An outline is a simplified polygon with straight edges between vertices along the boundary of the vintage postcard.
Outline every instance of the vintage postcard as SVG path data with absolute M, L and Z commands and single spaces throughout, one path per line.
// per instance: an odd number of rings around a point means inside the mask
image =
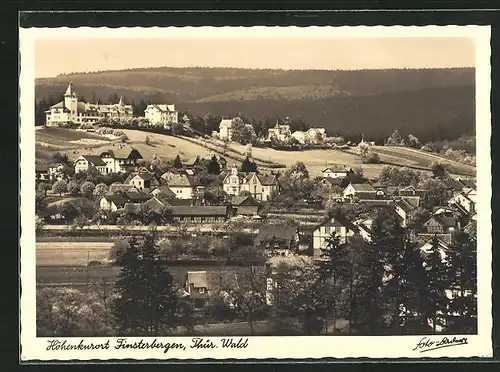
M 101 360 L 131 358 L 141 360 L 308 358 L 386 358 L 491 357 L 491 295 L 490 28 L 481 26 L 420 27 L 338 27 L 20 28 L 21 272 L 21 361 Z

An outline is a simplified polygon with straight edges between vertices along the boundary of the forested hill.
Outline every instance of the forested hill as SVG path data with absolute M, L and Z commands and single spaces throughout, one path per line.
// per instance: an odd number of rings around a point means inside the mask
M 342 134 L 363 132 L 367 136 L 384 136 L 397 126 L 403 133 L 413 132 L 418 136 L 447 138 L 474 133 L 475 104 L 474 100 L 475 70 L 471 68 L 437 69 L 366 70 L 352 71 L 246 69 L 226 68 L 163 68 L 137 69 L 61 75 L 55 78 L 36 79 L 36 100 L 42 100 L 60 96 L 71 80 L 75 85 L 76 91 L 88 101 L 99 99 L 105 102 L 111 94 L 123 95 L 129 101 L 163 102 L 176 103 L 179 109 L 198 115 L 212 114 L 222 116 L 241 114 L 247 117 L 302 117 L 310 126 L 325 126 L 329 132 Z

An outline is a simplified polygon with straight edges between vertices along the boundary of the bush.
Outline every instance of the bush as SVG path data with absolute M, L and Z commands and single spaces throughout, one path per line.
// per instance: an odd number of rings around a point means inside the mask
M 130 244 L 125 240 L 121 239 L 116 241 L 110 249 L 109 254 L 109 259 L 117 263 L 120 263 L 121 259 L 122 256 L 125 252 L 130 246 Z

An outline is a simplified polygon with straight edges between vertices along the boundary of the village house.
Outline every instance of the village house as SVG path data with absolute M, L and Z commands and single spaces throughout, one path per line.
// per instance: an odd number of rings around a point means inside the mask
M 207 303 L 209 298 L 210 290 L 206 271 L 187 271 L 184 286 L 184 290 L 186 291 L 193 303 L 194 308 L 197 309 L 203 308 Z
M 338 187 L 342 188 L 343 180 L 343 178 L 335 178 L 329 177 L 325 177 L 320 180 L 322 185 L 329 188 Z
M 407 227 L 411 216 L 412 212 L 415 211 L 418 205 L 416 206 L 407 199 L 405 198 L 398 198 L 398 199 L 394 201 L 394 209 L 397 215 L 400 217 L 401 221 L 401 226 L 403 227 Z
M 167 178 L 167 184 L 171 191 L 175 193 L 177 199 L 181 199 L 202 200 L 204 192 L 204 188 L 195 177 L 184 174 L 173 174 Z
M 179 206 L 170 206 L 168 209 L 171 211 L 174 222 L 195 223 L 215 223 L 227 221 L 229 210 L 228 206 Z
M 433 233 L 439 234 L 452 233 L 456 231 L 459 226 L 458 222 L 456 218 L 440 214 L 438 215 L 434 215 L 429 218 L 423 225 L 424 228 L 427 233 Z
M 130 172 L 137 171 L 140 162 L 143 158 L 140 152 L 136 149 L 132 147 L 120 144 L 116 149 L 104 151 L 99 155 L 106 164 L 106 173 L 113 173 Z
M 399 189 L 399 196 L 406 197 L 404 196 L 411 197 L 418 197 L 422 199 L 426 198 L 426 192 L 425 190 L 417 189 L 413 186 L 412 185 Z
M 149 171 L 145 168 L 141 168 L 137 173 L 131 173 L 124 182 L 140 190 L 145 192 L 149 192 L 160 185 L 160 182 L 155 173 Z
M 162 200 L 166 200 L 175 199 L 176 197 L 176 193 L 171 190 L 168 186 L 164 185 L 152 189 L 151 194 L 152 195 Z
M 37 164 L 36 163 L 35 170 L 35 179 L 38 181 L 49 181 L 50 179 L 49 167 L 47 165 Z
M 116 193 L 109 193 L 102 196 L 99 201 L 99 209 L 114 212 L 118 210 L 118 209 L 122 209 L 128 201 L 128 199 L 122 194 Z
M 95 155 L 82 155 L 74 161 L 75 173 L 83 172 L 87 172 L 90 167 L 94 167 L 102 174 L 118 173 L 136 171 L 139 166 L 139 161 L 143 158 L 139 151 L 133 148 L 125 147 L 120 147 L 115 150 L 110 150 L 102 152 L 99 156 Z
M 65 165 L 61 163 L 56 163 L 58 164 L 53 164 L 48 167 L 48 171 L 50 179 L 53 180 L 60 180 L 65 178 L 66 176 L 64 171 L 66 166 Z
M 102 174 L 106 174 L 107 166 L 105 162 L 99 156 L 95 155 L 82 155 L 75 160 L 74 165 L 75 170 L 75 174 L 82 172 L 87 172 L 91 167 L 95 168 L 98 172 Z
M 286 124 L 280 125 L 278 120 L 277 119 L 275 126 L 276 127 L 270 128 L 268 130 L 267 139 L 265 140 L 269 141 L 273 140 L 273 139 L 281 142 L 285 141 L 291 137 L 290 125 Z
M 450 198 L 455 196 L 463 191 L 465 187 L 464 184 L 453 178 L 449 177 L 448 177 L 443 180 L 443 182 L 446 188 L 448 195 Z
M 347 240 L 347 237 L 355 235 L 354 225 L 346 222 L 342 222 L 335 218 L 329 218 L 316 227 L 313 231 L 313 256 L 315 260 L 321 259 L 321 249 L 326 248 L 327 240 L 333 234 L 339 237 L 340 244 L 344 244 Z
M 151 125 L 156 125 L 160 124 L 166 126 L 174 123 L 178 123 L 178 112 L 176 109 L 174 104 L 148 104 L 145 110 L 145 117 Z
M 354 184 L 351 182 L 343 191 L 342 195 L 344 200 L 348 200 L 352 202 L 356 200 L 367 199 L 375 199 L 377 192 L 371 185 L 366 183 Z
M 264 175 L 256 173 L 245 173 L 239 172 L 237 167 L 234 164 L 229 173 L 224 178 L 222 183 L 224 192 L 232 196 L 238 196 L 244 191 L 249 192 L 256 200 L 263 201 L 270 200 L 273 195 L 279 193 L 280 189 L 280 185 L 275 175 Z
M 224 140 L 222 141 L 228 140 L 232 140 L 232 123 L 233 119 L 232 118 L 230 119 L 222 119 L 220 123 L 219 124 L 219 134 L 218 132 L 219 139 Z
M 133 109 L 131 105 L 125 105 L 121 97 L 118 104 L 113 104 L 105 105 L 97 103 L 88 103 L 79 101 L 78 96 L 74 89 L 73 83 L 69 83 L 68 87 L 64 95 L 64 100 L 52 106 L 45 111 L 46 117 L 46 126 L 57 126 L 61 124 L 70 122 L 77 123 L 96 123 L 104 118 L 119 119 L 128 119 L 133 117 Z
M 359 235 L 367 242 L 371 242 L 372 238 L 371 239 L 372 231 L 372 227 L 374 219 L 369 215 L 361 215 L 353 221 L 353 225 L 357 226 Z
M 269 224 L 260 226 L 258 234 L 254 241 L 254 247 L 264 250 L 269 255 L 282 255 L 287 256 L 296 251 L 298 247 L 299 237 L 298 228 L 293 226 L 282 224 Z
M 353 173 L 352 169 L 346 166 L 342 165 L 332 165 L 322 170 L 323 178 L 327 178 L 340 179 L 347 177 L 348 174 Z
M 477 192 L 473 189 L 467 189 L 469 190 L 459 192 L 453 197 L 448 201 L 448 205 L 458 207 L 464 210 L 468 215 L 472 215 L 477 211 L 475 206 L 476 202 L 476 198 Z
M 144 207 L 149 209 L 154 212 L 158 213 L 162 213 L 169 205 L 169 204 L 162 200 L 156 197 L 152 197 L 152 198 L 143 203 Z
M 259 209 L 260 205 L 257 200 L 256 200 L 251 196 L 233 196 L 231 199 L 231 205 L 235 210 L 235 214 L 237 215 L 250 216 L 254 216 L 258 214 Z

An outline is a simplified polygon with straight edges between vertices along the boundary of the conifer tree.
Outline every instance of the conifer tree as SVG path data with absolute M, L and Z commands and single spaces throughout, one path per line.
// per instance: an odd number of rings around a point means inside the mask
M 240 169 L 242 173 L 243 172 L 247 173 L 250 172 L 257 172 L 257 167 L 256 163 L 251 161 L 247 156 L 244 161 L 243 161 Z
M 129 239 L 129 246 L 121 257 L 122 268 L 115 286 L 117 297 L 114 301 L 113 312 L 120 334 L 137 335 L 147 335 L 156 336 L 162 333 L 167 332 L 176 326 L 177 295 L 172 275 L 168 272 L 165 262 L 160 259 L 159 252 L 155 244 L 155 234 L 153 230 L 145 236 L 141 243 L 135 238 Z
M 207 172 L 210 174 L 216 175 L 220 174 L 221 170 L 216 156 L 214 155 L 213 155 L 207 166 Z
M 449 289 L 450 282 L 449 278 L 448 261 L 443 259 L 442 252 L 437 236 L 435 235 L 432 240 L 430 249 L 424 261 L 426 276 L 425 287 L 426 289 L 424 298 L 426 300 L 423 307 L 426 318 L 432 322 L 432 332 L 436 334 L 438 326 L 443 327 L 445 324 L 445 318 L 447 314 L 449 306 L 449 301 L 446 295 L 446 290 Z
M 475 333 L 477 329 L 477 245 L 475 238 L 464 232 L 455 234 L 455 238 L 450 250 L 449 258 L 450 264 L 450 273 L 452 296 L 450 307 L 450 312 L 455 316 L 449 330 L 461 333 Z
M 323 289 L 319 292 L 324 296 L 326 313 L 325 318 L 326 330 L 328 323 L 328 316 L 331 312 L 333 328 L 333 332 L 335 332 L 337 320 L 339 300 L 342 289 L 342 279 L 348 277 L 348 267 L 347 254 L 345 245 L 340 243 L 340 237 L 333 233 L 325 240 L 325 248 L 321 248 L 321 260 L 318 260 L 317 267 L 319 286 Z
M 174 167 L 178 169 L 181 169 L 183 166 L 182 162 L 180 158 L 180 155 L 177 155 L 174 161 Z

